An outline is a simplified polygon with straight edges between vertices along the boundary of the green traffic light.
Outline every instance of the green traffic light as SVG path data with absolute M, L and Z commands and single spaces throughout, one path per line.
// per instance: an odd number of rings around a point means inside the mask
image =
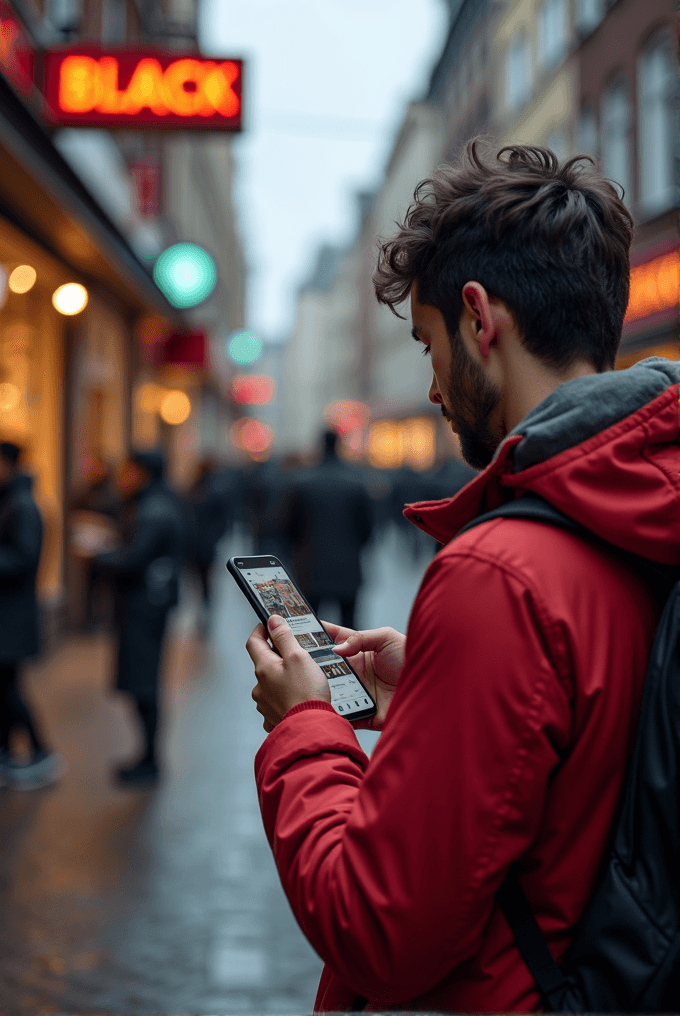
M 255 362 L 261 354 L 263 345 L 262 339 L 250 332 L 244 331 L 239 332 L 232 336 L 229 342 L 229 355 L 236 362 L 243 365 Z
M 192 243 L 178 243 L 165 250 L 156 261 L 153 273 L 155 282 L 172 305 L 179 308 L 194 307 L 208 297 L 216 285 L 217 273 L 215 263 L 210 255 L 201 247 Z

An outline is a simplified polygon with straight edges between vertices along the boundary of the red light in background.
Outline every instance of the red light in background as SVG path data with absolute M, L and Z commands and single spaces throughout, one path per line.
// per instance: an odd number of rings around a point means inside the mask
M 366 426 L 370 418 L 370 411 L 364 403 L 352 400 L 341 400 L 329 404 L 324 411 L 324 417 L 327 424 L 341 436 Z
M 266 375 L 244 375 L 235 375 L 230 385 L 230 396 L 239 404 L 261 405 L 268 404 L 274 398 L 276 390 L 274 380 Z
M 232 442 L 236 447 L 248 452 L 251 456 L 258 457 L 269 451 L 273 443 L 274 435 L 272 428 L 258 420 L 246 416 L 234 422 L 230 430 L 230 437 Z

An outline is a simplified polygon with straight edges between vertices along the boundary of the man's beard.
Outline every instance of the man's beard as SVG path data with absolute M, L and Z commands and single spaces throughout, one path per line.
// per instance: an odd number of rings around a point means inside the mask
M 457 333 L 452 342 L 452 353 L 451 368 L 446 391 L 446 403 L 441 406 L 442 413 L 460 438 L 462 455 L 466 462 L 475 469 L 482 469 L 489 465 L 502 438 L 492 427 L 491 417 L 501 398 L 501 390 L 488 380 L 483 370 L 466 351 L 461 335 Z

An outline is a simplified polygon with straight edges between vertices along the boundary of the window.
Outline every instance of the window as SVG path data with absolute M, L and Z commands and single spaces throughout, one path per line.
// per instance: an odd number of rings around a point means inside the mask
M 648 214 L 654 214 L 674 205 L 673 160 L 673 123 L 674 67 L 669 36 L 665 32 L 654 37 L 641 55 L 638 64 L 638 141 L 639 201 L 641 208 Z
M 576 9 L 576 27 L 581 33 L 585 34 L 591 32 L 599 23 L 602 19 L 603 13 L 603 0 L 577 0 Z
M 604 93 L 602 101 L 602 167 L 606 176 L 623 187 L 626 203 L 631 205 L 631 187 L 630 130 L 631 116 L 630 99 L 626 82 L 619 78 L 612 82 Z
M 538 29 L 538 50 L 540 63 L 547 67 L 559 62 L 563 57 L 565 45 L 566 9 L 565 0 L 544 0 L 539 12 Z
M 586 154 L 597 158 L 598 152 L 598 133 L 596 113 L 591 107 L 587 106 L 582 109 L 579 117 L 577 135 L 577 146 L 579 154 Z
M 513 110 L 518 108 L 528 98 L 530 87 L 530 51 L 528 34 L 523 30 L 513 41 L 508 49 L 506 59 L 506 97 L 508 109 Z

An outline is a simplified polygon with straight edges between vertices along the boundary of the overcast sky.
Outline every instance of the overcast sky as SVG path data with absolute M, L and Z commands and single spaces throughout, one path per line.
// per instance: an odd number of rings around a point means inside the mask
M 201 0 L 200 46 L 207 55 L 246 58 L 245 131 L 235 142 L 237 165 L 237 207 L 249 270 L 248 325 L 268 340 L 284 339 L 293 324 L 295 290 L 309 273 L 319 243 L 345 244 L 351 241 L 356 223 L 355 191 L 377 186 L 406 103 L 421 96 L 447 31 L 445 0 L 239 0 Z

